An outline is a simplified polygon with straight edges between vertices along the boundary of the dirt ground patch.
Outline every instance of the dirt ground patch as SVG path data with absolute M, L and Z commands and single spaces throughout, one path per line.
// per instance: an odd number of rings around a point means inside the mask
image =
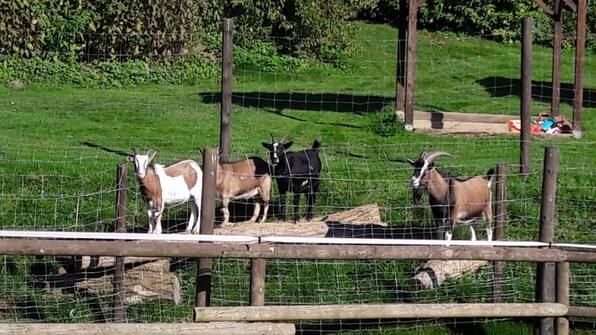
M 519 132 L 510 132 L 507 125 L 507 121 L 513 119 L 520 119 L 514 115 L 477 114 L 473 113 L 441 112 L 434 111 L 430 112 L 415 111 L 414 116 L 414 131 L 418 133 L 438 135 L 486 136 L 507 134 L 510 135 L 519 136 Z M 541 133 L 532 135 L 539 136 L 552 136 Z M 571 134 L 560 134 L 556 136 L 571 136 Z

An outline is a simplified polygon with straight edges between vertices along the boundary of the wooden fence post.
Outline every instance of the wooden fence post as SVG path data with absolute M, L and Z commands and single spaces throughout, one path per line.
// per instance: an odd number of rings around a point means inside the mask
M 421 0 L 409 0 L 408 13 L 407 53 L 406 78 L 404 117 L 405 130 L 409 131 L 413 131 L 413 119 L 415 104 L 415 76 L 417 44 L 417 15 Z
M 533 21 L 531 17 L 524 17 L 522 21 L 522 39 L 521 76 L 521 102 L 520 106 L 521 120 L 520 143 L 520 173 L 524 175 L 529 174 L 531 167 L 531 128 L 532 100 L 532 39 Z
M 251 259 L 251 270 L 250 293 L 250 306 L 263 306 L 265 299 L 265 288 L 266 266 L 266 260 L 261 258 Z
M 541 242 L 553 243 L 554 235 L 556 188 L 557 175 L 558 171 L 559 151 L 559 147 L 547 147 L 545 150 L 542 189 L 542 197 L 540 213 L 540 223 L 539 234 Z M 536 302 L 555 302 L 556 298 L 556 294 L 555 263 L 538 263 L 536 277 Z M 554 334 L 554 318 L 540 318 L 535 333 L 541 335 L 550 335 Z
M 570 273 L 570 264 L 567 262 L 560 262 L 556 264 L 556 301 L 569 307 L 569 295 Z M 558 317 L 555 319 L 556 333 L 558 335 L 569 335 L 569 321 L 567 317 Z
M 507 164 L 502 163 L 497 165 L 496 180 L 496 192 L 495 199 L 496 197 L 494 218 L 495 226 L 495 233 L 494 240 L 505 240 L 505 234 L 504 234 L 507 212 Z M 493 302 L 497 303 L 501 302 L 501 298 L 502 288 L 501 284 L 504 262 L 500 261 L 495 261 L 493 264 Z
M 114 265 L 113 298 L 113 322 L 126 322 L 124 300 L 124 292 L 125 264 L 125 257 L 116 257 Z M 127 201 L 127 164 L 119 164 L 117 168 L 117 180 L 116 209 L 115 232 L 120 233 L 126 233 L 126 223 L 127 209 L 126 205 Z
M 222 162 L 228 161 L 229 159 L 231 144 L 232 92 L 233 70 L 233 60 L 232 56 L 233 50 L 233 20 L 226 17 L 223 21 L 222 63 L 221 82 L 221 99 L 220 134 L 220 146 Z
M 562 42 L 562 26 L 563 0 L 554 0 L 552 17 L 553 21 L 553 42 L 552 65 L 552 84 L 551 107 L 551 117 L 558 117 L 560 114 L 560 61 Z
M 218 152 L 217 148 L 206 148 L 203 153 L 203 180 L 200 229 L 200 234 L 213 234 L 214 230 L 214 222 L 216 191 L 216 177 L 218 161 Z M 210 302 L 212 258 L 200 258 L 198 264 L 196 278 L 196 288 L 195 307 L 208 307 Z
M 402 115 L 397 114 L 404 122 L 405 112 L 405 94 L 406 62 L 406 47 L 407 31 L 408 25 L 407 20 L 408 10 L 407 12 L 408 0 L 400 0 L 399 5 L 397 21 L 397 26 L 398 30 L 397 39 L 396 80 L 395 101 L 395 110 Z
M 577 138 L 582 137 L 581 115 L 583 107 L 584 68 L 586 36 L 586 8 L 587 0 L 577 0 L 577 23 L 575 63 L 574 101 L 573 104 L 573 121 L 572 125 L 573 131 L 573 135 Z

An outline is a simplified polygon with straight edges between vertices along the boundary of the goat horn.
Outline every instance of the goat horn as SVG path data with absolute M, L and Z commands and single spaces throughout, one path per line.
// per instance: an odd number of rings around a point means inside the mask
M 134 148 L 132 148 L 133 154 L 134 155 L 136 156 L 137 154 L 137 150 Z
M 280 143 L 282 143 L 287 139 L 288 135 L 286 134 L 285 134 L 280 141 Z
M 274 143 L 275 143 L 274 137 L 273 134 L 270 134 L 271 138 L 271 142 Z
M 435 160 L 437 158 L 441 156 L 446 156 L 450 157 L 454 156 L 450 154 L 450 153 L 442 151 L 433 151 L 425 156 L 424 159 L 429 162 L 431 162 Z

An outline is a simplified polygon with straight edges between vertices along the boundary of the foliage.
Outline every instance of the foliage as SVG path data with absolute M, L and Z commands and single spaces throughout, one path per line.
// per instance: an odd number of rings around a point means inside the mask
M 17 0 L 0 3 L 0 54 L 22 56 L 27 58 L 38 57 L 68 58 L 75 57 L 81 60 L 113 58 L 122 59 L 151 59 L 167 57 L 172 58 L 220 52 L 221 19 L 225 16 L 235 19 L 235 45 L 251 49 L 257 42 L 266 41 L 285 54 L 303 57 L 312 57 L 333 61 L 347 57 L 349 49 L 350 19 L 354 17 L 360 8 L 373 0 L 344 0 L 321 1 L 293 0 L 236 0 L 223 2 L 218 0 L 155 0 L 133 1 L 114 0 L 98 1 L 66 0 L 57 2 L 41 0 Z
M 497 0 L 428 0 L 420 7 L 419 23 L 420 27 L 432 30 L 460 32 L 472 35 L 483 35 L 501 41 L 511 42 L 521 39 L 521 19 L 525 16 L 534 17 L 534 41 L 541 44 L 550 45 L 552 38 L 552 21 L 533 1 Z M 399 17 L 399 0 L 377 0 L 372 5 L 365 8 L 360 12 L 360 17 L 375 21 L 396 24 Z M 570 45 L 574 44 L 576 14 L 566 11 L 563 18 L 565 44 Z M 596 14 L 596 5 L 592 2 L 588 4 L 587 14 L 588 44 L 596 31 Z
M 165 59 L 157 61 L 143 61 L 139 60 L 126 62 L 102 61 L 96 61 L 89 63 L 81 63 L 73 60 L 41 59 L 36 58 L 27 60 L 13 58 L 4 59 L 0 63 L 0 82 L 5 83 L 17 79 L 29 82 L 55 86 L 66 85 L 81 87 L 116 87 L 133 86 L 145 84 L 185 84 L 192 85 L 202 81 L 206 78 L 215 77 L 219 70 L 215 64 L 206 62 L 200 57 L 190 57 L 182 60 L 170 61 Z
M 297 70 L 305 68 L 309 66 L 309 63 L 298 58 L 285 55 L 280 55 L 274 45 L 268 42 L 255 41 L 252 48 L 238 47 L 234 49 L 234 63 L 237 68 L 247 70 L 253 69 L 255 70 L 269 72 L 277 72 L 287 70 Z
M 394 110 L 394 105 L 389 105 L 384 108 L 382 112 L 375 115 L 373 120 L 369 127 L 371 131 L 380 136 L 387 137 L 405 133 L 404 127 L 404 123 L 399 120 Z

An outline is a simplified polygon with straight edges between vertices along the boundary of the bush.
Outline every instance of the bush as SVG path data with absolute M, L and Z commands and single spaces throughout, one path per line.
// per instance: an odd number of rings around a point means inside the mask
M 257 42 L 267 42 L 282 53 L 300 57 L 312 57 L 333 61 L 346 57 L 349 49 L 349 19 L 354 17 L 360 8 L 374 0 L 264 0 L 235 0 L 231 1 L 209 0 L 148 0 L 134 1 L 116 0 L 94 1 L 67 0 L 61 1 L 31 0 L 17 0 L 0 3 L 0 54 L 32 58 L 37 57 L 59 59 L 77 58 L 86 61 L 96 59 L 115 58 L 119 60 L 173 58 L 220 52 L 221 20 L 225 16 L 234 18 L 236 29 L 235 45 L 251 49 Z
M 23 80 L 27 82 L 49 85 L 66 85 L 82 87 L 97 87 L 101 88 L 133 86 L 145 84 L 197 84 L 208 78 L 216 77 L 219 73 L 218 65 L 214 63 L 207 63 L 200 57 L 192 57 L 171 62 L 166 60 L 154 61 L 143 61 L 139 60 L 126 62 L 104 61 L 95 61 L 88 64 L 72 61 L 33 59 L 25 60 L 13 57 L 5 59 L 0 62 L 0 82 L 7 83 L 12 80 Z
M 534 42 L 549 46 L 552 42 L 552 20 L 532 1 L 504 0 L 428 0 L 420 7 L 419 24 L 421 28 L 433 30 L 459 32 L 474 35 L 483 35 L 501 41 L 509 42 L 519 40 L 521 36 L 521 21 L 524 16 L 530 16 L 534 18 Z M 370 6 L 364 8 L 360 13 L 360 17 L 379 22 L 397 24 L 399 5 L 400 0 L 377 0 Z M 575 13 L 565 12 L 564 19 L 564 37 L 566 45 L 572 45 L 575 37 Z M 596 27 L 596 4 L 589 2 L 587 12 L 587 19 L 588 39 L 589 47 L 593 42 L 593 37 Z

